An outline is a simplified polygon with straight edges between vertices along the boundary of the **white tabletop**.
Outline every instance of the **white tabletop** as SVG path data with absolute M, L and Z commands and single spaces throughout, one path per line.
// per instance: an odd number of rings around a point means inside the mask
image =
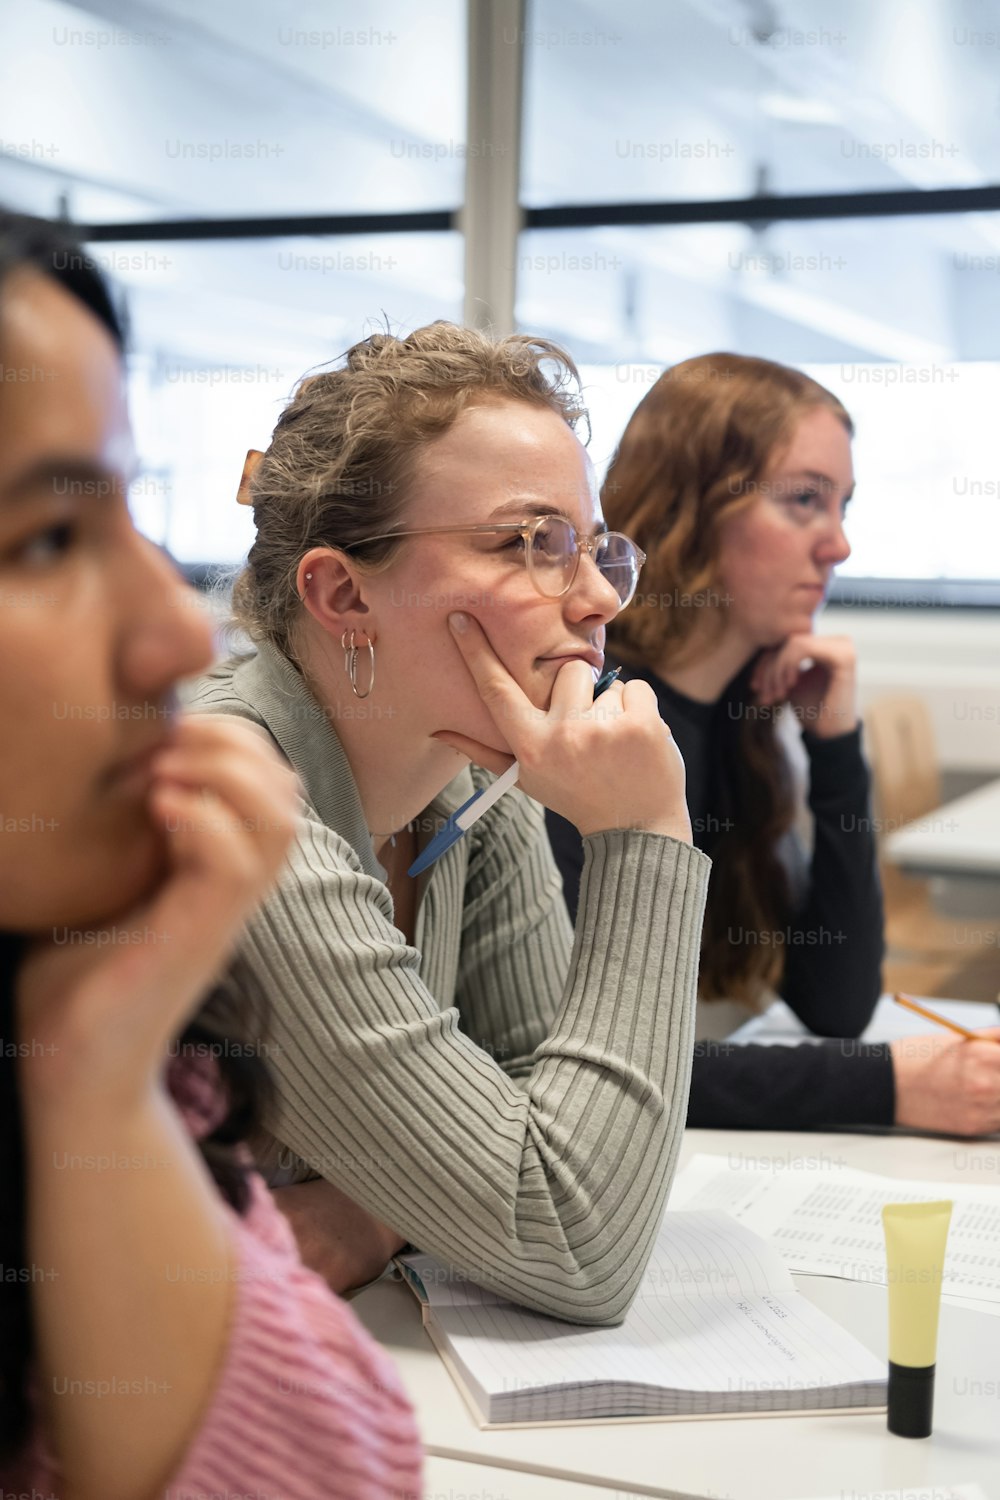
M 571 1480 L 559 1480 L 520 1470 L 427 1455 L 425 1462 L 422 1500 L 623 1500 L 622 1492 Z
M 708 1419 L 631 1424 L 596 1423 L 558 1428 L 482 1431 L 477 1427 L 423 1329 L 416 1299 L 401 1283 L 382 1282 L 363 1293 L 351 1304 L 368 1328 L 396 1359 L 418 1415 L 425 1444 L 430 1455 L 605 1488 L 628 1496 L 715 1497 L 719 1500 L 791 1500 L 795 1497 L 830 1494 L 871 1495 L 907 1487 L 939 1488 L 978 1481 L 990 1497 L 1000 1497 L 1000 1317 L 952 1304 L 942 1305 L 934 1434 L 929 1440 L 909 1441 L 888 1434 L 883 1414 Z M 726 1157 L 782 1159 L 788 1168 L 838 1162 L 898 1177 L 1000 1184 L 1000 1150 L 996 1142 L 971 1143 L 897 1135 L 811 1134 L 688 1131 L 680 1161 L 700 1150 Z M 884 1287 L 828 1279 L 796 1277 L 798 1290 L 885 1358 L 887 1315 Z M 489 1484 L 477 1491 L 486 1500 Z
M 1000 782 L 999 778 L 888 835 L 884 843 L 885 854 L 893 862 L 912 873 L 978 877 L 1000 877 Z

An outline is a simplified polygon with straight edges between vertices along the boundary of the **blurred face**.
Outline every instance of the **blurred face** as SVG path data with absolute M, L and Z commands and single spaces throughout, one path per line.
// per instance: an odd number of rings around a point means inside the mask
M 489 535 L 424 535 L 406 540 L 391 567 L 368 581 L 378 643 L 379 701 L 405 706 L 407 730 L 428 735 L 440 729 L 456 730 L 500 749 L 508 748 L 483 704 L 447 626 L 448 613 L 459 609 L 479 620 L 495 652 L 536 708 L 547 708 L 557 672 L 570 657 L 583 657 L 598 672 L 603 663 L 606 624 L 619 610 L 619 596 L 588 555 L 582 554 L 575 580 L 567 593 L 554 599 L 539 594 L 528 575 L 523 540 L 506 532 Z M 443 437 L 428 445 L 420 456 L 411 501 L 398 529 L 519 521 L 552 511 L 569 519 L 580 537 L 606 530 L 591 464 L 582 445 L 557 413 L 512 400 L 466 409 Z
M 163 876 L 164 844 L 144 811 L 149 778 L 141 757 L 170 734 L 170 691 L 178 678 L 207 666 L 211 656 L 211 632 L 188 590 L 157 550 L 134 531 L 126 504 L 126 484 L 132 457 L 120 359 L 109 334 L 83 305 L 52 281 L 34 271 L 18 270 L 0 292 L 0 363 L 25 375 L 0 388 L 0 928 L 28 933 L 115 917 L 148 891 Z
M 844 529 L 844 516 L 854 485 L 850 438 L 839 418 L 827 408 L 814 408 L 801 418 L 788 447 L 774 455 L 756 498 L 745 510 L 727 520 L 721 530 L 719 577 L 721 589 L 730 596 L 729 613 L 730 629 L 738 630 L 754 649 L 776 645 L 792 634 L 812 632 L 814 616 L 826 596 L 835 566 L 851 555 Z

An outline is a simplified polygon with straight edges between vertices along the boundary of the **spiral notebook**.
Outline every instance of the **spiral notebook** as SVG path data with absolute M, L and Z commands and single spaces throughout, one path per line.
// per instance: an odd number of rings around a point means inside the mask
M 424 1254 L 402 1256 L 396 1263 L 422 1304 L 424 1325 L 481 1427 L 682 1417 L 855 1410 L 885 1407 L 886 1365 L 841 1327 L 796 1292 L 789 1272 L 763 1239 L 723 1212 L 666 1213 L 638 1292 L 622 1326 L 582 1327 L 528 1311 L 477 1285 Z

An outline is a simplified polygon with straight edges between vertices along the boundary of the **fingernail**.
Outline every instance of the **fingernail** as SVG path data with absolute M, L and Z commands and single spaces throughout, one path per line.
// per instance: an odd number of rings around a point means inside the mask
M 468 624 L 468 616 L 462 612 L 455 612 L 448 615 L 448 622 L 453 631 L 457 633 L 463 633 L 467 630 Z

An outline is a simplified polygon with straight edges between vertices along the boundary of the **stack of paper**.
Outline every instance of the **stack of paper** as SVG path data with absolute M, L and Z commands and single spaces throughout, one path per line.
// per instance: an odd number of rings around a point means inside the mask
M 881 1216 L 883 1204 L 948 1199 L 954 1201 L 942 1286 L 944 1296 L 1000 1303 L 1000 1196 L 995 1187 L 961 1186 L 951 1183 L 883 1177 L 829 1163 L 810 1167 L 808 1156 L 793 1158 L 754 1158 L 750 1149 L 738 1158 L 697 1154 L 675 1180 L 665 1223 L 675 1210 L 722 1210 L 764 1238 L 791 1271 L 886 1284 L 886 1258 Z

